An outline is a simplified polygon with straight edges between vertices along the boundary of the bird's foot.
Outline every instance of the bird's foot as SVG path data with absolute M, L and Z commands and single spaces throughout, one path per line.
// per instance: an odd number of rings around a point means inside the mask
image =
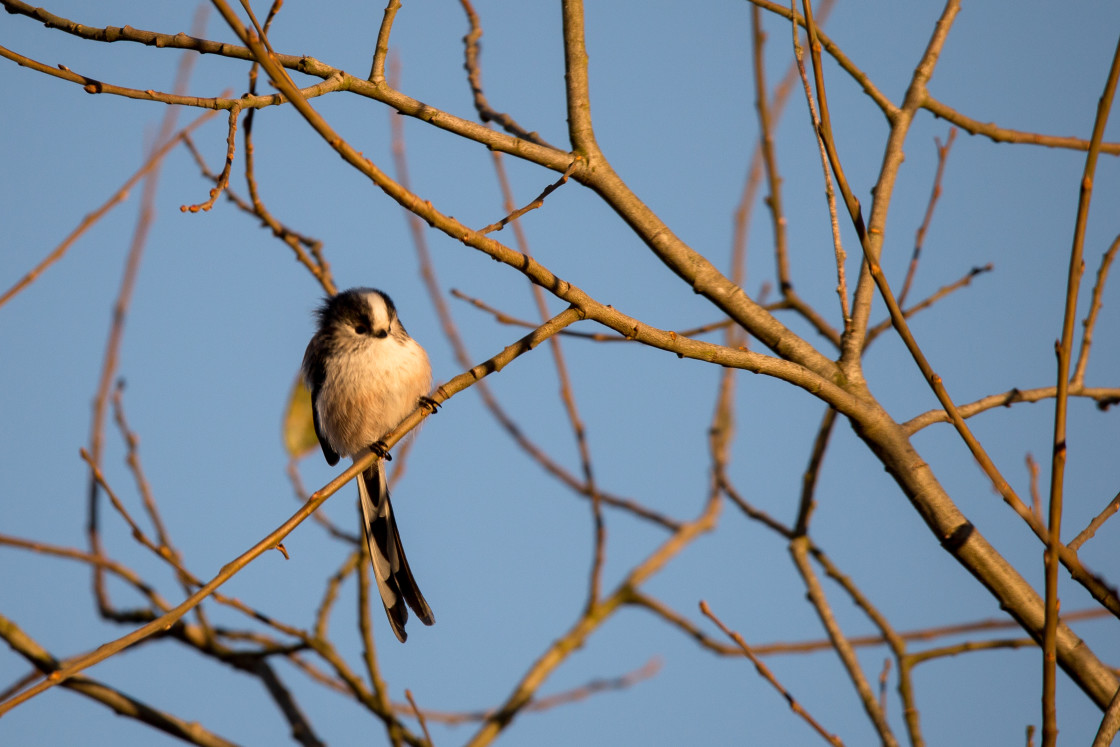
M 392 457 L 386 445 L 383 441 L 379 440 L 369 447 L 372 452 L 380 458 L 387 461 L 391 461 Z

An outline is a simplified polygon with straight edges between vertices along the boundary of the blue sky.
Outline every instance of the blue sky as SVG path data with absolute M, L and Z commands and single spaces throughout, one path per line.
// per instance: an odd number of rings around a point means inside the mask
M 180 148 L 167 157 L 119 360 L 124 406 L 165 521 L 192 571 L 207 579 L 296 509 L 279 424 L 322 291 L 281 242 L 223 200 L 210 213 L 182 214 L 178 206 L 205 200 L 209 186 Z M 411 625 L 408 645 L 398 646 L 378 609 L 372 610 L 383 672 L 395 700 L 409 688 L 423 707 L 455 712 L 498 705 L 529 665 L 580 614 L 591 555 L 590 511 L 513 446 L 473 392 L 464 392 L 424 425 L 394 494 L 403 540 L 438 625 Z M 622 178 L 689 244 L 724 269 L 730 256 L 732 217 L 758 131 L 750 62 L 749 6 L 739 1 L 686 6 L 662 1 L 587 4 L 593 118 L 599 143 Z M 986 262 L 996 268 L 912 321 L 916 337 L 958 403 L 1001 391 L 1051 385 L 1083 153 L 993 142 L 958 133 L 912 295 L 919 299 Z M 138 189 L 24 292 L 0 309 L 1 533 L 84 548 L 86 469 L 77 451 L 88 442 L 92 399 L 139 202 Z M 544 696 L 661 661 L 659 674 L 630 688 L 516 720 L 503 741 L 512 744 L 803 744 L 817 739 L 742 659 L 718 659 L 643 610 L 620 611 L 544 684 Z M 165 111 L 161 105 L 99 95 L 5 62 L 0 150 L 0 292 L 16 282 L 137 169 Z M 930 85 L 932 95 L 976 120 L 1043 134 L 1088 136 L 1120 27 L 1120 7 L 1088 3 L 964 6 Z M 720 370 L 637 346 L 564 342 L 600 485 L 682 519 L 700 510 L 709 478 L 705 438 Z M 428 349 L 438 382 L 460 373 L 425 294 L 402 210 L 339 160 L 290 109 L 268 109 L 255 118 L 255 150 L 264 200 L 284 223 L 321 240 L 339 286 L 372 285 L 391 293 L 409 332 Z M 822 471 L 812 535 L 902 631 L 1000 616 L 994 600 L 942 549 L 861 441 L 839 423 Z M 725 505 L 718 530 L 695 542 L 644 588 L 716 637 L 696 608 L 701 598 L 752 644 L 823 637 L 782 540 Z M 716 312 L 671 274 L 593 194 L 571 181 L 522 221 L 536 258 L 598 299 L 660 328 L 682 330 L 715 320 Z M 1021 743 L 1027 724 L 1039 725 L 1040 653 L 1020 648 L 927 662 L 914 675 L 928 744 Z M 258 682 L 163 642 L 143 646 L 95 667 L 88 674 L 244 745 L 287 739 L 287 730 Z M 490 102 L 554 144 L 566 143 L 559 5 L 477 1 L 483 25 L 483 80 Z M 822 403 L 776 379 L 739 374 L 731 478 L 752 503 L 790 522 Z M 128 631 L 97 619 L 84 566 L 0 546 L 0 611 L 60 658 L 81 653 Z M 835 274 L 818 155 L 798 91 L 776 136 L 796 290 L 835 321 Z M 475 116 L 461 63 L 466 21 L 458 3 L 403 5 L 391 36 L 406 94 L 462 117 Z M 412 119 L 404 121 L 413 189 L 445 212 L 477 228 L 505 215 L 488 151 Z M 897 103 L 940 11 L 933 3 L 839 3 L 826 32 Z M 180 53 L 135 45 L 86 43 L 21 16 L 2 14 L 0 46 L 107 82 L 143 89 L 169 90 Z M 993 492 L 957 436 L 945 425 L 926 428 L 913 441 L 964 513 L 1026 578 L 1042 589 L 1041 545 Z M 292 624 L 310 625 L 324 582 L 348 551 L 309 521 L 285 541 L 291 560 L 267 553 L 223 590 Z M 58 688 L 0 718 L 0 741 L 13 744 L 170 744 L 176 741 Z M 382 11 L 380 5 L 287 3 L 272 29 L 273 47 L 365 75 Z M 1072 401 L 1065 523 L 1070 538 L 1120 490 L 1118 415 Z M 546 347 L 489 379 L 501 403 L 552 457 L 575 473 L 580 466 Z M 894 284 L 904 275 L 949 125 L 922 111 L 914 121 L 888 221 L 883 264 Z M 875 738 L 835 655 L 768 658 L 776 675 L 825 726 L 852 745 Z M 871 101 L 826 58 L 831 115 L 848 179 L 866 207 L 881 161 L 887 124 Z M 970 423 L 1014 488 L 1027 495 L 1026 453 L 1042 462 L 1045 490 L 1054 403 L 990 410 Z M 537 315 L 523 276 L 429 230 L 438 281 L 525 319 Z M 884 335 L 865 358 L 870 388 L 900 422 L 937 404 L 897 337 Z M 383 743 L 383 729 L 363 711 L 279 664 L 320 736 L 330 744 Z M 190 29 L 192 4 L 58 1 L 47 9 L 91 27 L 126 26 L 171 33 Z M 389 110 L 365 99 L 338 95 L 315 99 L 314 106 L 373 162 L 392 173 Z M 1098 164 L 1079 320 L 1101 255 L 1119 231 L 1120 169 L 1107 155 Z M 607 589 L 663 540 L 664 531 L 608 511 Z M 1086 383 L 1114 387 L 1120 364 L 1120 305 L 1113 277 L 1098 322 Z M 523 334 L 452 298 L 448 301 L 476 363 Z M 105 547 L 177 600 L 173 574 L 130 540 L 126 526 L 106 511 Z M 1096 729 L 1100 711 L 1059 674 L 1059 723 L 1064 743 L 1085 743 Z M 751 226 L 746 288 L 753 295 L 775 275 L 768 215 L 759 203 Z M 244 64 L 202 57 L 189 87 L 199 97 L 247 89 Z M 139 504 L 119 434 L 106 427 L 105 476 L 131 507 Z M 353 581 L 344 587 L 332 624 L 343 653 L 360 670 Z M 765 15 L 767 74 L 775 82 L 791 59 L 789 25 Z M 1084 560 L 1116 583 L 1117 519 L 1084 547 Z M 507 157 L 517 203 L 528 203 L 557 175 Z M 1115 619 L 1074 625 L 1105 662 L 1120 662 Z M 218 116 L 194 137 L 215 170 L 225 152 L 226 122 Z M 873 632 L 836 586 L 825 587 L 848 635 Z M 357 529 L 349 487 L 322 508 L 340 526 Z M 305 485 L 318 488 L 337 473 L 314 454 L 300 463 Z M 0 687 L 25 674 L 22 658 L 0 651 Z M 437 745 L 465 742 L 474 727 L 432 727 Z M 1063 583 L 1063 610 L 1090 606 L 1079 587 Z M 878 676 L 886 651 L 860 650 L 868 677 Z M 823 349 L 828 343 L 787 313 L 781 320 Z M 890 725 L 905 738 L 892 678 Z M 233 41 L 212 12 L 206 37 Z M 215 619 L 243 627 L 245 621 L 210 604 Z M 240 142 L 233 187 L 244 193 Z M 137 602 L 125 588 L 112 587 L 122 607 Z M 859 254 L 853 231 L 844 229 L 849 256 Z M 1105 139 L 1120 142 L 1115 116 Z

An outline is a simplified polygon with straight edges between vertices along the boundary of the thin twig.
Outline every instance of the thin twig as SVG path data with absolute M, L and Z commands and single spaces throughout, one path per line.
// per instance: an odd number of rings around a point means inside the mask
M 837 347 L 840 343 L 840 335 L 821 315 L 799 296 L 794 289 L 789 268 L 788 245 L 786 227 L 787 221 L 784 211 L 780 186 L 782 181 L 777 167 L 772 134 L 773 123 L 770 112 L 765 75 L 763 47 L 765 35 L 761 27 L 760 12 L 756 5 L 751 7 L 753 64 L 755 89 L 755 106 L 758 113 L 760 132 L 759 142 L 768 185 L 768 195 L 765 202 L 770 211 L 777 268 L 779 292 L 789 307 L 800 314 Z
M 497 222 L 491 224 L 479 230 L 479 234 L 486 234 L 502 230 L 505 226 L 531 211 L 543 206 L 545 198 L 558 188 L 567 182 L 570 175 L 580 163 L 581 159 L 577 154 L 571 164 L 558 180 L 549 185 L 531 202 L 519 209 L 512 209 L 512 205 L 508 208 L 511 212 Z M 494 152 L 494 158 L 500 157 L 500 153 Z
M 868 683 L 853 649 L 836 622 L 820 584 L 812 570 L 808 560 L 809 539 L 803 536 L 793 538 L 788 547 L 796 566 L 806 585 L 809 599 L 827 632 L 833 647 L 844 666 L 857 692 L 866 712 L 882 743 L 891 747 L 897 747 L 898 743 L 883 712 L 879 707 L 873 691 Z
M 228 186 L 234 158 L 236 142 L 237 125 L 241 107 L 236 104 L 229 109 L 228 118 L 227 150 L 223 169 L 218 177 L 216 184 L 209 192 L 208 199 L 202 203 L 181 206 L 180 211 L 195 213 L 201 211 L 206 212 L 211 209 L 220 195 Z
M 119 381 L 111 400 L 115 421 L 127 447 L 126 463 L 133 474 L 143 505 L 155 531 L 159 546 L 159 554 L 169 553 L 181 563 L 181 553 L 171 544 L 170 536 L 163 522 L 149 483 L 144 473 L 139 456 L 139 439 L 136 433 L 130 428 L 125 416 L 122 399 L 124 385 L 123 381 Z
M 295 252 L 298 261 L 308 268 L 321 285 L 328 296 L 334 296 L 337 290 L 331 275 L 330 267 L 322 252 L 322 242 L 296 233 L 279 222 L 265 206 L 259 189 L 255 166 L 254 127 L 256 108 L 249 108 L 247 113 L 243 130 L 244 134 L 245 165 L 244 172 L 252 207 L 246 210 L 255 215 Z M 249 95 L 256 95 L 260 65 L 255 59 L 249 70 Z M 267 16 L 262 32 L 265 37 L 284 0 L 274 0 Z M 200 155 L 196 153 L 196 159 L 206 173 L 206 168 Z M 219 178 L 211 177 L 217 184 Z
M 1118 493 L 1105 507 L 1099 514 L 1090 521 L 1089 525 L 1072 540 L 1068 545 L 1070 549 L 1076 551 L 1088 540 L 1092 538 L 1103 523 L 1120 510 L 1120 493 Z
M 802 478 L 802 487 L 797 515 L 793 531 L 795 535 L 799 536 L 807 534 L 810 517 L 815 507 L 815 489 L 824 457 L 835 422 L 837 414 L 833 408 L 827 408 L 819 425 L 810 458 Z
M 419 709 L 413 697 L 411 690 L 406 688 L 405 695 L 415 714 L 418 720 L 425 738 L 425 741 L 430 745 L 434 744 L 428 728 L 424 712 Z
M 357 541 L 354 550 L 348 554 L 337 571 L 328 578 L 324 588 L 323 595 L 314 615 L 315 622 L 311 634 L 314 639 L 324 641 L 328 640 L 328 624 L 343 581 L 353 573 L 364 563 L 365 555 Z
M 24 56 L 0 46 L 0 56 L 41 73 L 82 86 L 85 92 L 91 94 L 107 94 L 135 100 L 156 102 L 169 105 L 220 110 L 227 110 L 237 106 L 245 109 L 278 106 L 285 103 L 285 98 L 277 94 L 250 97 L 232 98 L 223 96 L 213 97 L 200 97 L 180 95 L 151 89 L 134 89 L 109 83 L 76 73 L 65 66 L 53 67 Z M 318 83 L 301 90 L 303 98 L 313 98 L 343 90 L 346 85 L 345 78 L 337 73 Z M 10 7 L 10 0 L 4 0 L 0 5 Z M 220 49 L 223 45 L 214 43 Z M 161 37 L 165 35 L 151 35 Z
M 791 24 L 795 61 L 802 82 L 815 139 L 818 146 L 825 183 L 825 192 L 833 241 L 837 274 L 837 284 L 836 291 L 839 298 L 845 334 L 849 334 L 849 329 L 852 322 L 849 303 L 845 268 L 847 256 L 842 244 L 836 206 L 835 192 L 829 167 L 829 158 L 822 134 L 823 126 L 814 102 L 812 92 L 805 69 L 797 24 Z M 757 12 L 757 6 L 753 6 L 753 10 Z M 807 12 L 806 17 L 810 18 L 811 14 Z
M 929 296 L 913 306 L 903 310 L 903 315 L 907 320 L 919 312 L 929 308 L 938 301 L 959 289 L 970 285 L 974 277 L 991 271 L 995 268 L 991 262 L 983 266 L 974 267 L 962 277 L 953 283 L 943 286 Z M 889 315 L 886 319 L 872 327 L 868 331 L 866 339 L 867 346 L 883 333 L 891 328 L 892 324 Z
M 973 135 L 982 135 L 997 143 L 1003 142 L 1024 144 L 1081 151 L 1087 151 L 1090 146 L 1090 141 L 1074 137 L 1050 135 L 1002 127 L 990 122 L 982 122 L 971 118 L 942 102 L 927 93 L 921 106 L 939 119 L 943 119 Z M 1120 143 L 1111 142 L 1101 144 L 1101 152 L 1113 156 L 1120 155 Z
M 323 686 L 336 693 L 356 700 L 355 695 L 342 679 L 338 677 L 333 677 L 298 654 L 292 654 L 287 658 L 294 666 L 305 674 L 310 680 Z
M 1105 282 L 1112 263 L 1120 246 L 1120 236 L 1117 236 L 1103 255 L 1092 293 L 1090 308 L 1086 318 L 1083 322 L 1083 335 L 1079 355 L 1070 384 L 1071 388 L 1080 387 L 1083 383 L 1091 346 L 1096 320 L 1102 304 L 1102 298 Z
M 1079 201 L 1070 256 L 1062 334 L 1057 350 L 1058 365 L 1048 523 L 1049 542 L 1045 558 L 1045 593 L 1046 611 L 1043 635 L 1043 702 L 1042 747 L 1053 747 L 1056 743 L 1058 730 L 1055 700 L 1056 684 L 1056 656 L 1058 613 L 1058 562 L 1063 504 L 1063 490 L 1067 451 L 1066 426 L 1071 357 L 1080 283 L 1084 268 L 1082 260 L 1085 232 L 1093 190 L 1096 165 L 1105 128 L 1120 74 L 1120 39 L 1118 41 L 1104 90 L 1100 97 L 1079 191 Z
M 465 60 L 464 67 L 467 72 L 467 80 L 472 93 L 474 104 L 482 123 L 495 122 L 512 135 L 546 147 L 553 147 L 536 132 L 529 132 L 514 120 L 509 114 L 498 112 L 491 107 L 483 92 L 481 80 L 481 67 L 479 61 L 481 50 L 479 42 L 483 33 L 478 16 L 469 0 L 460 0 L 471 30 L 463 37 Z
M 931 660 L 979 651 L 1008 649 L 1029 648 L 1039 645 L 1034 639 L 1026 637 L 1019 638 L 987 640 L 983 641 L 967 641 L 949 646 L 934 648 L 907 655 L 907 665 L 912 666 Z
M 73 548 L 59 546 L 0 534 L 0 545 L 14 547 L 55 557 L 65 558 L 86 563 L 92 566 L 100 566 L 121 579 L 147 598 L 154 609 L 165 611 L 171 609 L 171 605 L 162 597 L 156 589 L 146 582 L 136 573 L 127 567 L 103 555 L 98 555 Z
M 735 647 L 727 646 L 711 639 L 686 618 L 660 601 L 640 592 L 634 592 L 627 600 L 627 604 L 645 608 L 697 641 L 703 648 L 723 656 L 734 656 L 742 654 Z M 926 641 L 974 632 L 1010 629 L 1021 630 L 1021 625 L 1016 621 L 1005 618 L 992 618 L 966 623 L 940 626 L 896 633 L 898 639 L 905 642 Z M 759 656 L 801 655 L 833 650 L 832 640 L 824 638 L 792 642 L 774 642 L 755 645 L 751 649 Z M 1094 607 L 1061 615 L 1064 622 L 1110 617 L 1110 613 L 1103 608 Z M 852 636 L 847 639 L 853 648 L 865 648 L 890 645 L 888 637 L 881 635 Z
M 132 538 L 159 558 L 171 565 L 178 573 L 182 581 L 188 586 L 196 586 L 200 583 L 182 565 L 177 555 L 165 546 L 152 541 L 140 527 L 108 483 L 104 475 L 87 450 L 82 447 L 80 455 L 90 469 L 92 478 L 100 489 L 104 491 L 113 507 L 129 527 Z
M 1032 403 L 1055 397 L 1057 389 L 1055 386 L 1027 389 L 1014 388 L 1007 391 L 986 396 L 973 402 L 958 406 L 957 411 L 965 419 L 998 407 L 1009 407 L 1018 403 Z M 1120 387 L 1113 388 L 1095 387 L 1071 387 L 1068 395 L 1094 399 L 1102 410 L 1120 403 Z M 902 428 L 907 435 L 911 435 L 931 425 L 938 423 L 952 423 L 952 418 L 945 410 L 937 409 L 927 411 L 903 423 Z
M 253 109 L 246 116 L 244 131 L 245 135 L 245 171 L 251 202 L 247 202 L 228 186 L 224 191 L 226 198 L 235 204 L 241 211 L 259 218 L 272 233 L 292 249 L 298 261 L 307 268 L 320 283 L 328 295 L 336 294 L 336 287 L 331 276 L 330 267 L 322 253 L 322 242 L 298 232 L 281 223 L 268 211 L 260 197 L 255 176 L 252 136 Z M 191 138 L 187 137 L 184 143 L 205 178 L 216 183 L 220 176 L 213 173 Z
M 316 734 L 311 724 L 297 702 L 271 665 L 261 655 L 251 654 L 233 653 L 220 658 L 235 667 L 258 678 L 265 688 L 288 724 L 294 741 L 306 747 L 325 747 L 325 743 Z
M 883 666 L 879 676 L 879 707 L 885 713 L 888 707 L 887 696 L 887 691 L 892 660 L 885 657 Z
M 751 154 L 739 202 L 734 211 L 732 254 L 729 276 L 738 288 L 744 288 L 747 236 L 759 188 L 765 171 L 763 143 L 764 132 L 760 132 L 759 138 Z M 768 112 L 767 120 L 773 128 L 782 117 L 796 78 L 796 64 L 791 62 L 765 105 Z M 731 319 L 691 331 L 678 333 L 687 336 L 695 336 L 711 329 L 731 324 Z M 834 5 L 834 0 L 825 0 L 821 7 L 822 22 L 829 16 Z M 765 306 L 767 311 L 787 308 L 784 301 Z M 740 335 L 734 338 L 726 337 L 725 344 L 738 347 Z M 758 294 L 759 303 L 764 303 L 764 297 L 768 294 L 764 291 Z
M 655 676 L 661 669 L 661 659 L 654 657 L 641 667 L 617 677 L 595 679 L 583 685 L 564 692 L 534 699 L 526 707 L 527 711 L 541 712 L 558 706 L 580 701 L 599 693 L 627 689 L 638 683 Z
M 816 89 L 819 118 L 815 125 L 821 143 L 825 146 L 829 163 L 836 178 L 837 185 L 846 204 L 852 223 L 861 242 L 866 240 L 864 225 L 860 203 L 850 188 L 842 168 L 831 125 L 831 119 L 825 87 L 821 57 L 821 47 L 820 34 L 814 19 L 812 5 L 809 0 L 802 0 L 802 4 Z
M 1031 511 L 1040 523 L 1043 521 L 1041 505 L 1041 499 L 1038 486 L 1039 472 L 1039 466 L 1033 457 L 1033 455 L 1028 452 L 1025 459 L 1029 477 L 1029 491 L 1031 498 Z
M 926 235 L 932 220 L 934 210 L 942 192 L 942 180 L 947 159 L 958 132 L 957 128 L 952 127 L 944 144 L 936 137 L 934 138 L 938 157 L 938 163 L 929 200 L 923 220 L 916 232 L 914 249 L 904 282 L 898 296 L 899 305 L 904 307 L 917 270 Z
M 640 668 L 616 677 L 595 679 L 575 688 L 548 696 L 532 699 L 524 710 L 535 712 L 542 712 L 563 705 L 584 700 L 598 693 L 614 691 L 625 689 L 652 677 L 658 673 L 661 667 L 660 659 L 655 657 Z M 418 710 L 414 702 L 410 699 L 410 707 L 401 704 L 396 707 L 403 712 L 408 712 L 411 707 L 411 714 L 430 721 L 448 725 L 483 722 L 495 712 L 490 710 L 463 712 L 438 711 L 431 709 Z
M 844 744 L 836 735 L 829 732 L 804 709 L 788 690 L 783 687 L 769 669 L 752 651 L 750 647 L 739 633 L 730 630 L 711 610 L 706 602 L 702 600 L 699 605 L 701 612 L 716 624 L 724 634 L 733 640 L 740 648 L 744 654 L 754 665 L 759 674 L 786 700 L 792 711 L 799 716 L 824 739 L 832 745 L 840 746 Z
M 158 545 L 151 548 L 164 560 L 170 563 L 176 570 L 176 575 L 184 593 L 189 594 L 199 583 L 197 579 L 185 569 L 181 554 L 173 545 L 163 523 L 154 497 L 141 465 L 138 450 L 138 437 L 129 427 L 124 415 L 122 399 L 123 382 L 119 380 L 111 398 L 114 419 L 126 443 L 127 451 L 126 462 L 133 476 L 145 510 L 155 530 Z M 194 610 L 199 623 L 208 639 L 213 637 L 213 629 L 204 612 L 204 608 L 200 606 Z M 98 480 L 113 500 L 115 507 L 124 514 L 125 519 L 131 524 L 132 520 L 124 510 L 122 504 L 115 498 L 101 476 Z M 134 537 L 143 543 L 147 540 L 141 535 L 137 536 L 134 525 Z M 96 466 L 90 465 L 96 470 Z
M 786 526 L 749 502 L 731 485 L 729 481 L 721 482 L 721 488 L 729 499 L 749 518 L 766 526 L 788 540 L 795 536 L 793 529 Z
M 530 329 L 537 325 L 533 322 L 513 316 L 457 289 L 451 288 L 450 295 L 464 301 L 475 307 L 492 315 L 496 323 L 512 326 L 517 326 Z M 559 336 L 584 339 L 599 342 L 615 342 L 634 343 L 633 339 L 619 334 L 598 332 L 590 332 L 575 330 L 566 330 Z M 683 330 L 677 330 L 672 333 L 682 337 L 696 337 L 714 331 L 725 329 L 734 324 L 729 320 L 723 320 Z M 773 304 L 770 308 L 776 308 Z

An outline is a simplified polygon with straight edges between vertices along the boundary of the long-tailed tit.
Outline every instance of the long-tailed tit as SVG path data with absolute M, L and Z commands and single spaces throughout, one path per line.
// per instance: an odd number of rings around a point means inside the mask
M 432 403 L 426 397 L 431 385 L 431 369 L 425 350 L 408 335 L 397 316 L 395 306 L 386 294 L 371 288 L 352 288 L 329 299 L 317 310 L 318 329 L 306 348 L 301 374 L 311 394 L 315 430 L 327 462 L 333 466 L 343 457 L 360 458 L 373 451 L 384 457 L 383 438 L 421 402 Z M 406 603 L 426 626 L 434 623 L 433 613 L 417 586 L 405 556 L 391 507 L 385 474 L 377 460 L 357 478 L 366 541 L 383 603 L 395 636 L 403 643 L 407 638 L 404 627 L 408 617 Z

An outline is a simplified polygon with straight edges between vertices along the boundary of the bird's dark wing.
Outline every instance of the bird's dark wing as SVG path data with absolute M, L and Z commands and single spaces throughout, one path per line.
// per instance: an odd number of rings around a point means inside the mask
M 321 334 L 316 334 L 310 342 L 306 350 L 302 366 L 302 374 L 304 378 L 304 382 L 311 394 L 311 400 L 314 429 L 328 464 L 333 466 L 338 463 L 340 456 L 331 446 L 325 437 L 321 426 L 318 405 L 319 392 L 326 378 L 324 359 L 321 348 L 324 344 Z
M 340 456 L 332 448 L 321 430 L 319 414 L 317 407 L 317 391 L 312 393 L 312 407 L 314 428 L 326 460 L 330 466 L 334 466 L 339 462 Z

